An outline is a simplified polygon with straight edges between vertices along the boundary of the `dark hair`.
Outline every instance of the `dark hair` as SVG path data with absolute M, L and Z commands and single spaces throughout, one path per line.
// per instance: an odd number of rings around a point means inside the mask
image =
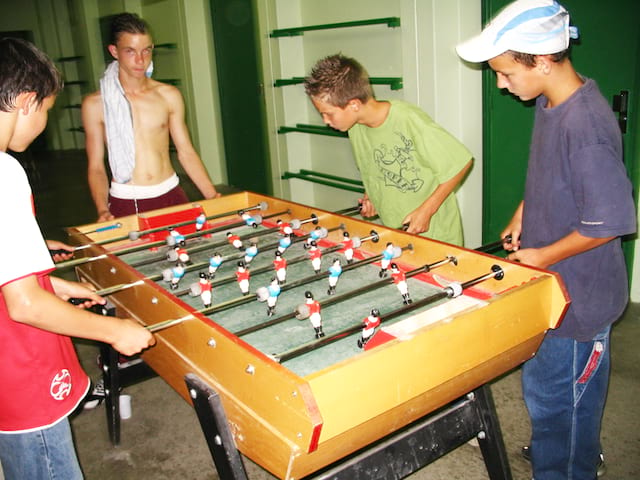
M 13 38 L 2 38 L 0 42 L 0 110 L 6 112 L 14 110 L 16 100 L 19 95 L 26 92 L 34 92 L 38 107 L 45 98 L 58 93 L 63 88 L 63 81 L 60 73 L 52 62 L 45 54 L 32 44 L 24 40 Z
M 125 12 L 114 16 L 111 22 L 110 39 L 110 44 L 116 45 L 122 33 L 139 34 L 150 34 L 150 28 L 147 22 L 138 16 L 137 14 Z
M 540 55 L 523 53 L 509 50 L 508 52 L 513 59 L 517 62 L 523 65 L 531 68 L 536 65 L 536 57 Z M 558 63 L 569 57 L 569 48 L 564 50 L 550 55 L 549 56 L 553 62 Z
M 335 54 L 324 58 L 317 62 L 309 76 L 305 78 L 304 84 L 305 92 L 311 97 L 316 97 L 337 107 L 344 108 L 350 100 L 357 99 L 364 103 L 374 97 L 367 72 L 361 64 L 354 59 L 339 54 Z

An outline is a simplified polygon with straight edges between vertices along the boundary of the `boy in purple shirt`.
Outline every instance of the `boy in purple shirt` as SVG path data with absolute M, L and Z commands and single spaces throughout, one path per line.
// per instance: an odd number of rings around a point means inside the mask
M 635 232 L 636 220 L 631 187 L 623 164 L 621 135 L 614 114 L 593 80 L 582 77 L 574 69 L 568 57 L 569 38 L 577 38 L 576 28 L 569 26 L 569 13 L 554 0 L 517 0 L 501 11 L 480 34 L 457 47 L 458 55 L 469 62 L 487 62 L 496 74 L 498 88 L 505 88 L 523 101 L 536 99 L 535 121 L 531 144 L 524 198 L 502 236 L 511 235 L 512 241 L 505 242 L 511 260 L 559 272 L 567 286 L 572 302 L 559 328 L 548 332 L 536 356 L 523 365 L 522 377 L 524 398 L 531 419 L 532 429 L 530 452 L 535 480 L 596 479 L 600 457 L 600 426 L 607 393 L 610 358 L 609 341 L 610 327 L 620 316 L 628 301 L 627 275 L 620 237 Z

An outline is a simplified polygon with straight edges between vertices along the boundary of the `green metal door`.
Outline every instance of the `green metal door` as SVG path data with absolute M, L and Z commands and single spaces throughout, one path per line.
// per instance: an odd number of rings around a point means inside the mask
M 606 3 L 599 0 L 566 0 L 561 2 L 571 14 L 571 23 L 578 27 L 580 36 L 578 43 L 573 43 L 571 57 L 576 70 L 584 76 L 595 79 L 605 97 L 613 104 L 614 97 L 624 91 L 628 92 L 628 119 L 623 137 L 625 152 L 625 165 L 638 191 L 638 159 L 636 154 L 639 144 L 638 109 L 639 103 L 637 97 L 640 90 L 640 29 L 637 22 L 640 17 L 640 2 L 636 0 L 616 0 Z M 483 205 L 483 242 L 495 241 L 508 222 L 523 196 L 529 145 L 534 115 L 533 102 L 523 103 L 506 92 L 497 89 L 495 75 L 487 66 L 483 79 L 483 134 L 484 138 Z M 483 0 L 483 24 L 510 0 Z M 633 243 L 627 240 L 624 244 L 628 265 L 631 266 L 633 257 Z
M 261 82 L 261 73 L 255 29 L 255 12 L 252 0 L 210 0 L 220 99 L 223 134 L 229 185 L 237 188 L 267 194 L 271 193 L 270 173 L 265 133 L 263 88 Z

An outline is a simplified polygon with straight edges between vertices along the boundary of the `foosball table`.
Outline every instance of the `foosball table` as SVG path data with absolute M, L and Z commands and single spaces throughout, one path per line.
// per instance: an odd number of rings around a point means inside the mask
M 156 334 L 157 344 L 142 354 L 143 361 L 196 408 L 215 460 L 215 448 L 236 449 L 281 479 L 298 479 L 315 473 L 421 419 L 472 392 L 533 356 L 547 331 L 557 325 L 569 303 L 562 281 L 556 274 L 353 218 L 356 208 L 332 212 L 245 191 L 216 199 L 68 229 L 70 242 L 77 247 L 75 259 L 70 261 L 81 279 L 94 285 L 114 306 L 118 316 L 133 317 Z M 211 431 L 209 409 L 224 420 Z M 491 474 L 492 478 L 509 478 L 509 474 Z M 458 444 L 468 439 L 459 433 Z M 212 407 L 212 393 L 219 408 Z

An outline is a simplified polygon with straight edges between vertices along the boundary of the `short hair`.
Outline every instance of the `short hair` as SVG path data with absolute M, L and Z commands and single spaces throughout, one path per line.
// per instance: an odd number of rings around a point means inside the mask
M 45 98 L 60 92 L 63 86 L 63 81 L 60 73 L 48 56 L 32 44 L 24 40 L 16 38 L 1 38 L 0 43 L 0 111 L 9 112 L 14 109 L 16 100 L 19 95 L 26 92 L 34 92 L 37 105 L 41 104 Z
M 516 62 L 528 67 L 533 68 L 536 64 L 536 57 L 540 55 L 518 52 L 510 50 L 506 52 L 504 52 L 509 54 Z M 554 63 L 559 63 L 563 61 L 569 57 L 570 49 L 565 49 L 563 51 L 548 55 Z
M 150 34 L 150 28 L 147 22 L 137 15 L 138 14 L 125 12 L 114 16 L 111 22 L 110 39 L 110 44 L 116 45 L 118 40 L 123 33 L 138 34 Z
M 373 90 L 371 86 L 368 73 L 360 63 L 354 59 L 339 54 L 335 54 L 319 60 L 313 68 L 309 76 L 305 78 L 304 83 L 305 92 L 311 97 L 315 97 L 335 106 L 343 108 L 353 99 L 357 99 L 364 103 L 374 97 Z

